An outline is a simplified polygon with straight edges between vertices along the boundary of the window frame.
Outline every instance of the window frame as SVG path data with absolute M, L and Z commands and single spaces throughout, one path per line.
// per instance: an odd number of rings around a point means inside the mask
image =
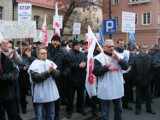
M 39 28 L 40 30 L 39 25 L 40 16 L 36 15 L 34 15 L 34 21 L 36 21 L 36 27 L 38 30 Z
M 152 22 L 151 17 L 152 19 L 151 15 L 152 16 L 150 11 L 146 12 L 143 12 L 142 15 L 142 25 L 151 25 Z M 149 20 L 150 18 L 150 23 L 148 23 L 149 19 L 148 21 L 148 13 L 150 16 Z M 144 16 L 146 20 L 146 23 L 144 23 Z M 146 17 L 144 15 L 145 13 Z
M 0 20 L 4 19 L 3 18 L 3 8 L 4 7 L 0 6 Z
M 113 2 L 113 5 L 118 5 L 119 4 L 119 0 L 113 0 L 112 4 Z
M 119 26 L 119 17 L 118 16 L 114 16 L 114 19 L 116 19 L 116 26 Z

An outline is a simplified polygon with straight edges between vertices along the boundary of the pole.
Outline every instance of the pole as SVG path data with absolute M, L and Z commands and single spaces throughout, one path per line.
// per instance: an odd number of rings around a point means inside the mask
M 111 5 L 111 0 L 109 0 L 109 18 L 110 20 L 112 18 L 111 11 L 112 13 L 111 9 L 112 3 Z M 109 39 L 112 39 L 112 34 L 109 34 Z
M 128 33 L 127 31 L 126 42 L 126 51 L 128 48 Z

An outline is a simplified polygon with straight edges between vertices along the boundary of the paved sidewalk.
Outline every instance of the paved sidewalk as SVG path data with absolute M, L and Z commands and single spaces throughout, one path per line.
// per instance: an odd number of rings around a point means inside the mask
M 145 104 L 142 105 L 142 110 L 140 115 L 135 115 L 135 104 L 131 103 L 128 105 L 132 106 L 133 110 L 126 110 L 124 109 L 123 117 L 124 119 L 122 120 L 160 120 L 160 98 L 155 98 L 157 99 L 153 99 L 153 101 L 152 106 L 156 113 L 156 115 L 148 114 L 146 111 Z M 94 117 L 93 117 L 91 113 L 91 109 L 92 108 L 88 107 L 84 110 L 88 113 L 87 114 L 86 116 L 80 115 L 82 114 L 77 113 L 74 111 L 73 115 L 71 120 L 100 120 L 100 117 Z M 27 97 L 27 101 L 29 102 L 27 112 L 27 114 L 21 114 L 21 116 L 23 119 L 24 120 L 35 120 L 35 116 L 34 111 L 32 105 L 31 97 Z M 60 115 L 60 120 L 69 120 L 66 117 L 65 106 L 61 106 Z M 110 120 L 113 120 L 114 115 L 113 108 L 113 104 L 111 104 L 110 109 Z M 100 116 L 100 112 L 99 115 Z M 75 111 L 75 108 L 74 109 Z

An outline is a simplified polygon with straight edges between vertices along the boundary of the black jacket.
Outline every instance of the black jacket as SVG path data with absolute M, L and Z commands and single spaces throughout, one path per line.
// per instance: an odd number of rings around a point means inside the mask
M 0 75 L 0 101 L 10 100 L 13 99 L 14 95 L 14 88 L 13 83 L 14 85 L 14 80 L 17 80 L 15 79 L 14 79 L 17 73 L 16 71 L 17 71 L 13 64 L 12 60 L 6 56 L 2 53 L 1 54 L 2 70 L 3 71 Z
M 86 61 L 86 55 L 85 53 L 80 51 L 76 51 L 72 49 L 73 50 L 71 50 L 66 54 L 64 58 L 64 62 L 66 70 L 65 71 L 69 73 L 65 73 L 69 75 L 68 76 L 69 82 L 68 80 L 67 84 L 72 85 L 80 86 L 84 85 L 86 76 L 86 68 L 80 68 L 79 65 L 82 61 Z
M 63 60 L 64 56 L 66 53 L 67 52 L 63 50 L 61 46 L 59 46 L 56 48 L 54 48 L 50 43 L 49 46 L 47 48 L 48 53 L 47 54 L 48 59 L 52 61 L 57 65 L 57 69 L 60 70 L 60 73 L 63 74 L 62 71 L 63 73 Z
M 150 83 L 152 70 L 155 70 L 160 68 L 160 67 L 154 60 L 151 56 L 147 54 L 144 56 L 143 57 L 141 53 L 136 55 L 135 55 L 129 64 L 131 65 L 133 74 L 132 75 L 134 76 L 132 76 L 135 81 L 135 85 L 137 86 L 141 86 L 144 87 L 149 86 Z

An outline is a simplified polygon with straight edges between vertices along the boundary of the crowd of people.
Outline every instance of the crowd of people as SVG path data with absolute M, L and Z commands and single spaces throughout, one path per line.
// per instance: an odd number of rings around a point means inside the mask
M 110 101 L 112 101 L 114 105 L 114 120 L 122 120 L 123 109 L 133 110 L 131 106 L 129 106 L 129 102 L 135 102 L 135 114 L 138 115 L 141 113 L 141 105 L 144 101 L 146 104 L 146 111 L 151 114 L 156 114 L 151 105 L 152 98 L 160 97 L 160 54 L 158 45 L 151 45 L 143 44 L 138 47 L 130 44 L 126 45 L 124 39 L 119 39 L 115 42 L 110 39 L 105 40 L 104 44 L 102 44 L 103 52 L 100 49 L 98 45 L 95 46 L 94 55 L 94 66 L 93 73 L 97 79 L 97 96 L 92 96 L 90 99 L 85 91 L 85 87 L 87 60 L 88 43 L 84 40 L 77 40 L 61 41 L 61 37 L 54 35 L 51 39 L 51 43 L 49 43 L 47 47 L 43 47 L 43 43 L 39 41 L 34 43 L 32 47 L 26 42 L 22 42 L 18 49 L 15 49 L 13 42 L 6 39 L 2 40 L 0 44 L 0 120 L 4 120 L 8 117 L 9 120 L 22 120 L 20 113 L 25 114 L 27 113 L 27 104 L 26 95 L 32 96 L 33 108 L 35 112 L 36 120 L 59 120 L 60 116 L 60 105 L 66 105 L 66 117 L 71 120 L 73 112 L 73 104 L 75 93 L 77 93 L 77 99 L 76 108 L 77 112 L 86 116 L 85 107 L 86 104 L 91 106 L 93 116 L 97 116 L 100 111 L 102 120 L 109 120 L 109 111 Z M 133 88 L 136 88 L 135 93 L 135 98 L 134 96 Z

